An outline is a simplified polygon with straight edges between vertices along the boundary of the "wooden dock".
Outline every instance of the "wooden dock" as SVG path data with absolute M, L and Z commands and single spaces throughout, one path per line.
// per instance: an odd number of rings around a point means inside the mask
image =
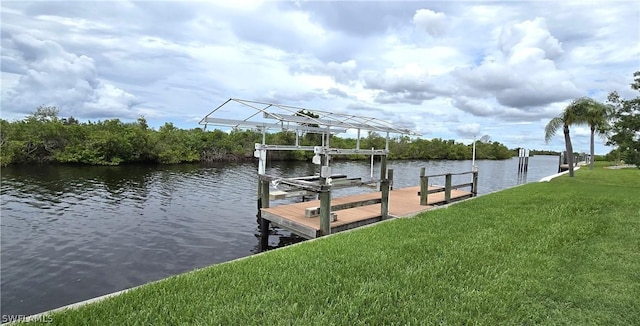
M 290 204 L 261 209 L 263 219 L 270 221 L 274 225 L 280 227 L 307 239 L 313 239 L 321 236 L 320 225 L 320 217 L 305 217 L 305 211 L 309 208 L 320 207 L 320 200 Z M 413 187 L 391 190 L 389 194 L 389 217 L 396 217 L 410 216 L 430 209 L 437 205 L 445 204 L 445 191 L 430 193 L 443 188 L 430 186 L 426 206 L 420 205 L 420 186 Z M 331 233 L 338 232 L 377 222 L 382 220 L 380 203 L 340 210 L 334 212 L 337 216 L 337 220 L 330 223 Z M 373 201 L 381 198 L 381 192 L 372 192 L 363 194 L 341 197 L 331 199 L 332 206 L 356 202 Z M 472 192 L 452 189 L 449 202 L 456 201 L 472 197 Z

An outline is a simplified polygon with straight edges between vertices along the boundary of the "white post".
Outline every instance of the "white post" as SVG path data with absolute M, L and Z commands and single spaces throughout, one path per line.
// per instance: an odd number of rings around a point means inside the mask
M 474 136 L 473 144 L 472 149 L 472 171 L 476 171 L 475 161 L 476 151 L 476 136 Z
M 372 151 L 371 156 L 371 178 L 373 179 L 374 162 L 374 157 L 373 150 L 374 152 L 374 147 L 372 147 L 371 150 Z
M 389 149 L 389 132 L 386 133 L 386 138 L 385 149 L 388 153 Z
M 329 126 L 327 127 L 326 138 L 326 144 L 325 144 L 327 149 L 331 148 L 330 147 L 330 134 L 331 134 L 329 130 Z
M 258 151 L 259 153 L 259 163 L 258 172 L 260 175 L 264 175 L 266 172 L 266 150 L 262 149 Z
M 254 157 L 258 158 L 258 174 L 263 176 L 266 172 L 266 159 L 267 151 L 264 147 L 264 145 L 255 142 L 255 146 Z

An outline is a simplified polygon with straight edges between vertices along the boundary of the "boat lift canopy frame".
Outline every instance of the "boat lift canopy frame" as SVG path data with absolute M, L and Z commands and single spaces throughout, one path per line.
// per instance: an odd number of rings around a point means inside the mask
M 254 155 L 259 159 L 259 174 L 264 175 L 266 166 L 266 152 L 270 150 L 298 150 L 313 151 L 317 155 L 322 155 L 327 158 L 322 164 L 328 167 L 328 156 L 335 155 L 362 154 L 387 156 L 389 148 L 389 135 L 394 134 L 419 136 L 420 134 L 412 130 L 395 126 L 385 121 L 372 117 L 366 117 L 342 113 L 338 113 L 265 102 L 230 98 L 205 116 L 198 124 L 206 126 L 210 125 L 236 128 L 259 129 L 262 133 L 262 143 L 256 143 Z M 386 143 L 384 149 L 360 149 L 360 135 L 361 131 L 381 132 L 386 134 Z M 348 149 L 330 148 L 330 135 L 344 133 L 348 130 L 357 130 L 356 148 Z M 266 144 L 266 134 L 268 130 L 291 131 L 296 133 L 296 145 L 272 145 Z M 250 109 L 250 114 L 243 119 L 233 119 L 218 117 L 223 114 L 225 107 L 235 103 Z M 322 146 L 299 146 L 299 135 L 304 132 L 322 134 Z M 313 160 L 317 164 L 321 163 Z

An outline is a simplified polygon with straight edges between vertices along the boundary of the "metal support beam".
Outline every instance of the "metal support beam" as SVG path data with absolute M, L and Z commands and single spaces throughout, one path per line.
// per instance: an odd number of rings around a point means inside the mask
M 240 128 L 259 128 L 281 130 L 294 130 L 318 133 L 324 133 L 328 130 L 332 133 L 344 133 L 348 129 L 342 128 L 337 128 L 333 127 L 327 128 L 323 128 L 301 125 L 294 123 L 277 122 L 273 123 L 231 119 L 217 118 L 206 117 L 199 123 L 203 124 L 207 124 Z
M 350 149 L 328 148 L 320 146 L 314 146 L 314 154 L 338 155 L 364 154 L 370 155 L 387 156 L 389 151 L 383 150 L 377 150 L 373 148 L 369 150 L 367 149 L 359 149 L 361 150 L 354 149 Z
M 327 235 L 331 234 L 331 229 L 330 225 L 331 221 L 331 185 L 328 184 L 328 179 L 331 175 L 331 170 L 329 166 L 329 156 L 322 154 L 321 159 L 322 165 L 320 175 L 320 191 L 319 195 L 320 203 L 320 230 L 323 235 Z
M 331 216 L 331 191 L 329 185 L 325 184 L 321 186 L 321 191 L 319 195 L 320 199 L 320 230 L 323 235 L 327 235 L 331 234 L 330 222 Z

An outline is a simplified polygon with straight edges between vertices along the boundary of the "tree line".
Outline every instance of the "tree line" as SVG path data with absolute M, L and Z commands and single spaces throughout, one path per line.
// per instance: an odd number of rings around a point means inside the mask
M 143 116 L 134 122 L 125 122 L 115 119 L 93 122 L 81 122 L 72 117 L 60 119 L 57 108 L 41 106 L 24 119 L 10 122 L 0 118 L 0 165 L 16 164 L 53 163 L 103 165 L 118 165 L 122 163 L 153 163 L 172 164 L 188 162 L 240 161 L 252 159 L 254 144 L 262 141 L 262 134 L 256 130 L 206 131 L 200 128 L 188 129 L 177 128 L 171 123 L 166 123 L 157 130 L 150 128 Z M 429 140 L 398 137 L 389 140 L 390 159 L 464 160 L 472 158 L 472 146 L 438 138 Z M 510 150 L 500 142 L 492 142 L 488 135 L 476 144 L 476 159 L 507 159 L 516 155 L 516 150 Z M 313 153 L 306 151 L 273 151 L 268 154 L 271 160 L 310 160 Z M 268 144 L 295 145 L 296 135 L 292 132 L 266 133 L 266 140 Z M 385 147 L 386 139 L 374 132 L 360 139 L 361 149 L 373 148 L 380 149 Z M 357 139 L 332 136 L 330 146 L 338 148 L 356 148 Z M 320 134 L 306 134 L 299 139 L 299 145 L 310 146 L 321 144 Z M 335 159 L 366 159 L 366 155 L 348 155 Z
M 588 97 L 584 97 L 573 100 L 558 116 L 549 121 L 545 128 L 545 138 L 547 142 L 562 128 L 567 153 L 573 153 L 570 135 L 570 125 L 587 125 L 590 129 L 590 157 L 595 158 L 594 148 L 596 133 L 607 139 L 607 145 L 618 146 L 609 153 L 606 157 L 622 160 L 626 163 L 633 164 L 640 168 L 640 96 L 630 99 L 622 99 L 616 91 L 610 93 L 606 103 L 602 103 Z M 630 85 L 632 89 L 640 92 L 640 71 L 636 71 L 633 75 L 635 80 Z M 573 155 L 568 155 L 567 160 L 570 178 L 574 176 L 574 168 Z M 591 159 L 590 169 L 594 168 L 594 159 Z

